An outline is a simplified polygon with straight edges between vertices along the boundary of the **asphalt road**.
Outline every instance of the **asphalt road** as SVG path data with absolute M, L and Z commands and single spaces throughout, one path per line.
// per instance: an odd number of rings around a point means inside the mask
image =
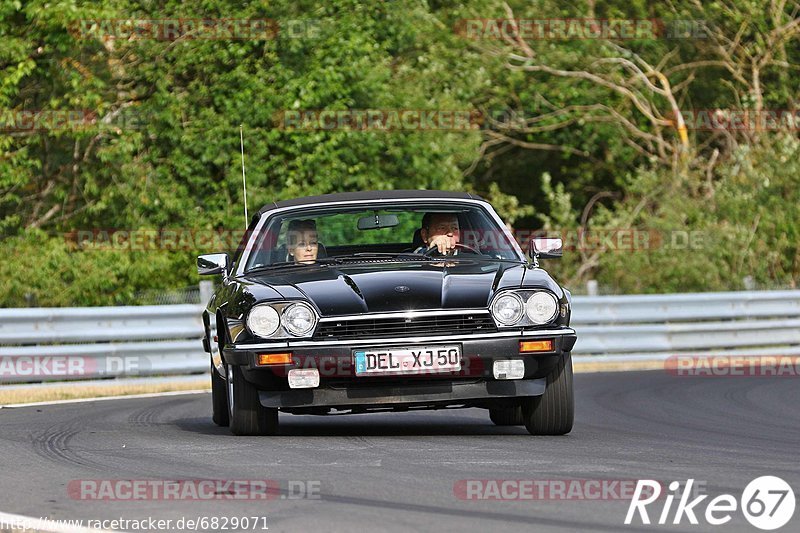
M 659 371 L 576 375 L 576 426 L 566 437 L 530 437 L 523 428 L 495 428 L 484 411 L 478 409 L 327 417 L 281 415 L 283 436 L 238 439 L 209 421 L 210 395 L 204 394 L 0 410 L 0 511 L 56 519 L 172 519 L 262 517 L 256 530 L 283 531 L 496 531 L 757 531 L 737 509 L 729 523 L 715 527 L 706 524 L 702 515 L 710 497 L 726 493 L 738 498 L 749 481 L 768 474 L 783 477 L 800 495 L 800 389 L 796 378 L 744 377 L 675 377 Z M 637 517 L 631 526 L 622 525 L 630 502 L 612 482 L 632 484 L 645 477 L 665 482 L 695 479 L 701 493 L 711 495 L 696 508 L 700 524 L 692 527 L 685 517 L 679 526 L 645 525 Z M 265 500 L 98 500 L 104 487 L 113 487 L 115 497 L 128 494 L 119 480 L 197 480 L 270 480 L 282 488 Z M 466 500 L 466 480 L 539 480 L 532 496 L 523 489 L 524 499 L 500 500 L 473 499 L 496 494 L 491 483 L 473 481 Z M 71 491 L 82 480 L 110 480 L 83 493 Z M 662 499 L 649 506 L 651 520 L 657 521 L 666 500 Z M 782 531 L 800 531 L 800 508 Z M 604 479 L 608 499 L 597 501 L 594 489 Z M 293 499 L 303 490 L 319 495 L 318 499 Z M 513 485 L 505 484 L 506 496 L 514 497 Z M 574 491 L 566 500 L 557 487 Z

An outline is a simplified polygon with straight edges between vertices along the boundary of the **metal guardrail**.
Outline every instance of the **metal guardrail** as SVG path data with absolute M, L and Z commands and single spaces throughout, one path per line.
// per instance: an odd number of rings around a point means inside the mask
M 0 382 L 45 381 L 105 377 L 183 374 L 205 372 L 209 364 L 200 342 L 203 327 L 201 317 L 202 305 L 177 305 L 89 308 L 0 309 Z M 760 291 L 658 295 L 601 296 L 576 296 L 573 301 L 572 323 L 579 334 L 574 351 L 576 360 L 627 361 L 661 359 L 680 354 L 726 353 L 768 355 L 800 355 L 800 290 L 794 291 Z
M 596 296 L 574 297 L 571 322 L 579 334 L 573 353 L 584 361 L 589 356 L 597 360 L 609 360 L 664 359 L 673 355 L 719 353 L 734 353 L 744 355 L 800 355 L 800 290 L 785 291 L 755 291 L 658 295 Z
M 201 316 L 203 306 L 188 304 L 168 305 L 83 308 L 56 308 L 0 309 L 0 383 L 134 376 L 189 374 L 207 371 L 210 366 L 201 346 L 203 328 Z

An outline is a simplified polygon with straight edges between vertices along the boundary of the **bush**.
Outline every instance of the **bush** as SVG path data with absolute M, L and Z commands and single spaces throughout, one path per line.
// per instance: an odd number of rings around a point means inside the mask
M 588 232 L 600 235 L 631 230 L 644 236 L 645 246 L 639 249 L 623 246 L 618 249 L 603 248 L 569 251 L 560 265 L 548 263 L 547 267 L 579 291 L 588 279 L 595 279 L 611 293 L 659 293 L 701 291 L 743 290 L 752 287 L 747 278 L 759 288 L 796 288 L 800 277 L 800 236 L 796 221 L 800 219 L 800 193 L 796 186 L 800 170 L 800 141 L 786 134 L 768 139 L 755 148 L 742 146 L 717 167 L 712 181 L 704 172 L 695 171 L 678 174 L 641 169 L 628 179 L 625 198 L 608 206 L 597 207 L 587 226 Z M 552 189 L 546 180 L 545 192 L 550 201 L 552 216 L 543 217 L 547 230 L 568 230 L 566 235 L 575 235 L 580 213 L 571 210 L 564 189 Z
M 76 250 L 75 245 L 63 237 L 50 236 L 39 230 L 29 230 L 19 236 L 6 239 L 0 244 L 0 252 L 5 260 L 0 263 L 0 307 L 51 306 L 84 306 L 127 305 L 139 303 L 137 293 L 146 290 L 185 287 L 199 282 L 194 267 L 194 254 L 186 252 L 148 251 L 132 251 L 91 248 Z

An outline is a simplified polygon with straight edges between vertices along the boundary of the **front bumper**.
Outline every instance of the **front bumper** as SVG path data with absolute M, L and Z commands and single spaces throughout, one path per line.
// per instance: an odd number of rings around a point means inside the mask
M 545 330 L 502 331 L 483 334 L 400 338 L 377 338 L 341 341 L 288 341 L 227 346 L 223 351 L 225 362 L 242 367 L 245 378 L 260 389 L 260 399 L 263 406 L 287 409 L 296 408 L 431 404 L 456 404 L 466 402 L 541 395 L 544 391 L 545 378 L 566 354 L 571 351 L 577 338 L 574 330 L 568 327 L 555 327 Z M 421 344 L 460 345 L 462 355 L 460 372 L 435 374 L 394 376 L 356 376 L 353 352 L 359 348 L 386 348 Z M 287 380 L 288 370 L 314 368 L 320 371 L 320 387 L 312 389 L 290 389 Z M 493 373 L 494 361 L 512 359 L 523 359 L 525 366 L 524 378 L 518 380 L 495 380 Z M 553 339 L 553 349 L 548 352 L 521 354 L 518 349 L 521 340 Z M 257 361 L 258 354 L 291 352 L 293 363 L 285 365 L 258 366 Z
M 386 386 L 301 389 L 294 389 L 286 391 L 263 391 L 259 392 L 261 404 L 266 407 L 290 410 L 300 408 L 343 408 L 350 409 L 360 406 L 368 406 L 364 410 L 375 410 L 384 407 L 405 406 L 409 407 L 420 406 L 433 407 L 438 405 L 469 404 L 486 400 L 498 400 L 528 396 L 538 396 L 545 392 L 546 378 L 537 379 L 480 381 L 478 382 L 438 381 Z

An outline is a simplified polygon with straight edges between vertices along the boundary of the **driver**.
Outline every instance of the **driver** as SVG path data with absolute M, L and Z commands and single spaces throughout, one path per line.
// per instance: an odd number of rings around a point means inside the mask
M 453 213 L 432 213 L 428 212 L 423 216 L 420 233 L 420 236 L 425 244 L 417 249 L 414 253 L 422 253 L 430 248 L 435 246 L 440 254 L 447 254 L 454 250 L 460 239 L 460 229 L 457 215 Z

